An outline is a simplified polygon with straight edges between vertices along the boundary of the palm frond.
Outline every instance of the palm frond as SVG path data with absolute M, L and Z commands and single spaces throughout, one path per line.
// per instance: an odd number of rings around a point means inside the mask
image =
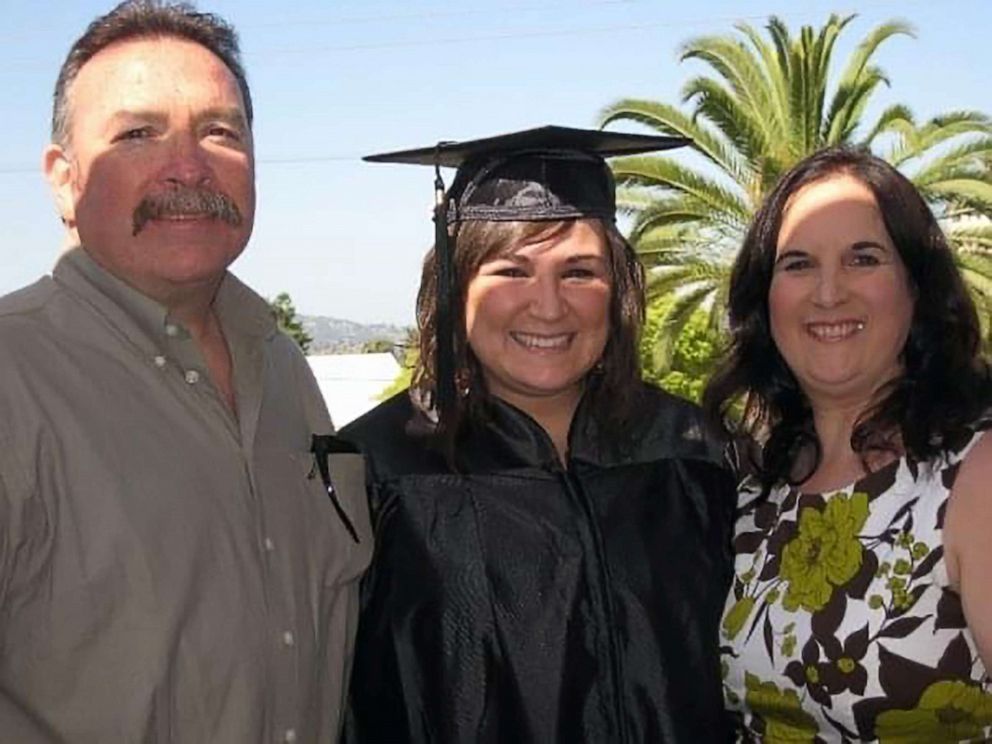
M 979 316 L 983 340 L 987 345 L 992 339 L 992 273 L 987 265 L 976 265 L 971 261 L 963 257 L 959 261 L 959 269 L 968 286 Z
M 980 280 L 973 285 L 989 297 L 992 298 L 992 256 L 987 256 L 965 253 L 959 253 L 955 255 L 955 260 L 958 266 L 964 271 L 971 272 L 975 278 Z
M 785 70 L 779 62 L 780 57 L 774 44 L 767 43 L 756 29 L 750 25 L 745 23 L 735 24 L 735 28 L 750 42 L 754 54 L 761 59 L 762 71 L 767 87 L 768 95 L 770 99 L 769 110 L 783 113 L 788 111 L 789 92 L 788 78 Z M 773 17 L 770 21 L 770 25 L 782 23 Z M 788 33 L 786 28 L 785 33 L 787 38 Z
M 870 60 L 885 41 L 897 35 L 915 37 L 915 31 L 911 25 L 900 21 L 892 21 L 877 26 L 864 38 L 851 55 L 839 77 L 835 94 L 828 109 L 824 123 L 825 141 L 832 143 L 842 142 L 841 133 L 854 131 L 863 110 L 865 74 Z M 831 16 L 831 21 L 841 24 L 841 28 L 851 21 L 853 16 L 840 19 L 836 16 Z M 872 91 L 878 84 L 887 82 L 884 75 L 879 71 L 872 87 Z
M 992 224 L 976 225 L 968 225 L 955 224 L 945 227 L 945 233 L 948 239 L 955 247 L 958 253 L 987 252 L 992 261 Z
M 650 207 L 659 197 L 657 189 L 637 186 L 625 186 L 621 185 L 616 188 L 616 201 L 618 213 L 626 215 L 636 214 Z
M 684 87 L 687 100 L 692 99 L 695 103 L 695 113 L 697 117 L 703 117 L 715 126 L 747 160 L 752 160 L 769 149 L 770 135 L 762 115 L 743 107 L 739 98 L 711 78 L 697 77 L 690 80 Z
M 720 36 L 709 36 L 691 40 L 682 47 L 680 61 L 695 59 L 705 62 L 717 72 L 729 88 L 728 92 L 740 102 L 741 109 L 748 112 L 750 118 L 760 118 L 763 114 L 769 128 L 767 134 L 775 134 L 782 124 L 781 120 L 776 121 L 773 113 L 769 111 L 772 101 L 768 88 L 768 83 L 762 71 L 759 59 L 741 42 L 730 37 Z M 692 98 L 692 92 L 683 90 L 683 100 L 687 101 Z
M 633 156 L 613 160 L 612 166 L 615 177 L 618 183 L 660 187 L 684 194 L 709 207 L 713 220 L 738 228 L 746 226 L 752 213 L 751 207 L 738 195 L 723 187 L 712 178 L 680 164 L 669 158 L 657 156 Z
M 747 183 L 751 175 L 743 158 L 719 135 L 669 104 L 639 99 L 624 99 L 603 109 L 599 118 L 599 127 L 604 128 L 615 121 L 631 121 L 653 129 L 663 134 L 686 137 L 692 140 L 692 148 L 738 183 Z
M 712 297 L 716 290 L 715 286 L 711 284 L 704 284 L 688 290 L 676 297 L 668 311 L 663 317 L 662 326 L 654 339 L 655 346 L 652 351 L 653 365 L 656 371 L 663 373 L 670 369 L 676 340 L 693 314 L 703 306 Z
M 888 84 L 888 80 L 880 69 L 873 67 L 866 70 L 858 82 L 845 91 L 845 108 L 843 114 L 828 124 L 824 139 L 824 144 L 844 144 L 852 141 L 865 110 L 872 96 L 881 84 Z
M 940 201 L 948 201 L 958 204 L 966 204 L 985 214 L 992 214 L 992 183 L 983 180 L 973 179 L 951 179 L 929 184 L 921 188 L 921 192 L 932 199 Z
M 879 116 L 874 125 L 863 138 L 861 142 L 861 146 L 870 147 L 878 137 L 900 127 L 910 131 L 916 127 L 913 114 L 909 107 L 903 104 L 895 104 L 886 108 Z M 828 137 L 826 141 L 830 142 L 834 141 Z
M 910 178 L 919 186 L 926 186 L 943 181 L 966 177 L 986 180 L 981 165 L 981 157 L 992 154 L 992 137 L 983 137 L 976 139 L 970 139 L 926 161 Z
M 932 119 L 914 128 L 903 131 L 899 145 L 888 154 L 887 158 L 892 165 L 901 166 L 915 158 L 920 157 L 955 138 L 968 135 L 992 135 L 992 123 L 987 116 L 978 112 L 956 112 Z
M 688 260 L 682 263 L 663 266 L 649 271 L 646 289 L 649 300 L 668 295 L 674 291 L 696 286 L 701 283 L 707 286 L 713 286 L 726 277 L 727 267 L 717 265 L 711 262 L 696 260 Z
M 627 237 L 635 244 L 646 233 L 661 226 L 672 225 L 682 225 L 708 221 L 711 216 L 711 208 L 706 204 L 687 196 L 677 196 L 675 197 L 655 200 L 651 205 L 639 211 Z

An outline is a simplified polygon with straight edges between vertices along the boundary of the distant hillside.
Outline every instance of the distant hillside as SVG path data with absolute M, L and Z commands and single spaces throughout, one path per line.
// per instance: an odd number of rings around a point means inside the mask
M 363 324 L 351 321 L 321 316 L 300 316 L 304 329 L 313 339 L 309 353 L 353 353 L 363 351 L 363 347 L 369 342 L 385 340 L 395 344 L 406 340 L 408 327 L 390 324 Z

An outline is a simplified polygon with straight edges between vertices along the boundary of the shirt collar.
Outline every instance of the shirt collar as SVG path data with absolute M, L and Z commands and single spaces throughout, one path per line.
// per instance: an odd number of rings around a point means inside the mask
M 214 301 L 214 306 L 225 332 L 257 338 L 269 338 L 277 332 L 278 326 L 270 304 L 231 273 L 227 272 L 221 283 Z
M 178 325 L 170 320 L 167 308 L 111 274 L 98 264 L 79 246 L 64 253 L 59 259 L 53 271 L 53 279 L 92 306 L 131 341 L 150 352 L 154 352 L 168 336 L 167 327 Z M 268 303 L 229 272 L 226 272 L 214 300 L 214 308 L 230 344 L 236 337 L 267 338 L 277 331 L 277 325 Z

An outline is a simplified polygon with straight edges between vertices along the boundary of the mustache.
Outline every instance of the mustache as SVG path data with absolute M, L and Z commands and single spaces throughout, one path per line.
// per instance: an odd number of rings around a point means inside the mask
M 243 217 L 236 203 L 224 193 L 201 187 L 181 187 L 176 189 L 144 197 L 135 209 L 132 216 L 133 236 L 137 236 L 150 220 L 171 217 L 197 217 L 218 220 L 235 227 L 240 226 L 243 222 Z

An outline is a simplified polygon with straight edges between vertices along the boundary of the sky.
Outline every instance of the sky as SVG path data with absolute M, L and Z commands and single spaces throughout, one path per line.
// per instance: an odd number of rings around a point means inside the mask
M 762 27 L 772 14 L 781 17 L 795 33 L 802 24 L 822 25 L 831 13 L 858 13 L 839 40 L 834 56 L 841 61 L 874 26 L 895 18 L 912 24 L 917 36 L 889 39 L 874 57 L 892 83 L 877 95 L 868 114 L 896 101 L 909 105 L 919 120 L 960 108 L 990 111 L 992 1 L 988 0 L 700 0 L 677 3 L 667 0 L 299 0 L 199 0 L 198 8 L 222 15 L 238 28 L 254 102 L 258 203 L 253 239 L 232 270 L 266 297 L 289 291 L 300 313 L 359 321 L 411 324 L 422 257 L 431 240 L 432 173 L 428 168 L 362 163 L 361 155 L 485 136 L 546 124 L 593 127 L 603 107 L 626 96 L 679 103 L 682 84 L 708 69 L 699 62 L 678 62 L 680 46 L 694 37 L 731 33 L 736 22 Z M 49 272 L 62 246 L 62 231 L 40 169 L 41 152 L 48 141 L 52 87 L 67 49 L 90 21 L 113 5 L 92 0 L 5 0 L 0 42 L 0 293 L 7 293 Z

